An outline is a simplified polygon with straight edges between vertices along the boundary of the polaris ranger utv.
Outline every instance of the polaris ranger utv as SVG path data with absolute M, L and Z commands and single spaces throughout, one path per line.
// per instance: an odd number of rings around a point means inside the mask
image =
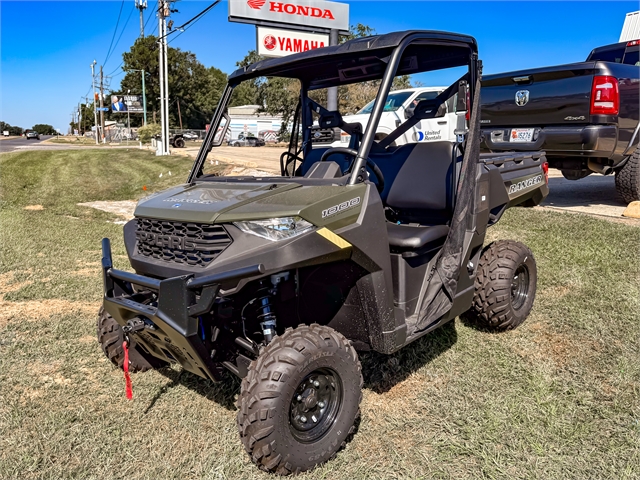
M 124 226 L 124 240 L 134 273 L 113 269 L 109 239 L 103 239 L 104 306 L 98 320 L 98 339 L 108 359 L 128 372 L 179 364 L 185 370 L 216 381 L 226 369 L 243 379 L 238 400 L 237 426 L 245 449 L 260 469 L 285 474 L 308 470 L 334 456 L 355 426 L 363 382 L 357 350 L 389 354 L 463 314 L 488 330 L 509 330 L 524 321 L 533 306 L 537 276 L 534 255 L 524 244 L 501 240 L 482 248 L 487 228 L 498 221 L 506 208 L 523 203 L 538 204 L 548 195 L 546 160 L 542 152 L 479 155 L 479 61 L 474 37 L 434 31 L 407 31 L 353 40 L 341 45 L 259 62 L 232 73 L 186 183 L 139 201 L 134 219 Z M 206 173 L 208 151 L 221 144 L 230 125 L 227 109 L 233 91 L 240 83 L 262 77 L 282 77 L 300 80 L 300 97 L 289 148 L 281 157 L 281 177 L 222 177 Z M 421 101 L 410 119 L 381 141 L 374 138 L 394 77 L 460 66 L 466 74 L 435 98 Z M 370 81 L 381 81 L 371 118 L 364 132 L 344 122 L 339 112 L 326 110 L 313 99 L 319 89 Z M 392 146 L 393 141 L 420 121 L 444 115 L 443 105 L 452 98 L 469 114 L 468 128 L 458 131 L 458 140 Z M 352 136 L 349 148 L 311 148 L 313 124 L 345 130 Z

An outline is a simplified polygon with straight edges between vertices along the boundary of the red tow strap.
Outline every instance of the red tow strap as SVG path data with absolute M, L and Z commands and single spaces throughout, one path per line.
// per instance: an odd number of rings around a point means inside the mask
M 124 358 L 124 362 L 123 366 L 126 389 L 126 398 L 130 400 L 132 399 L 132 384 L 129 372 L 129 353 L 128 348 L 127 341 L 123 341 Z

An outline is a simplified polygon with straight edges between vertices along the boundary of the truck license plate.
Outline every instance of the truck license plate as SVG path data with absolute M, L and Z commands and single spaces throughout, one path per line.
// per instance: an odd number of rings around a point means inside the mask
M 532 142 L 533 135 L 535 129 L 531 128 L 526 129 L 511 129 L 510 142 L 521 143 L 527 143 Z

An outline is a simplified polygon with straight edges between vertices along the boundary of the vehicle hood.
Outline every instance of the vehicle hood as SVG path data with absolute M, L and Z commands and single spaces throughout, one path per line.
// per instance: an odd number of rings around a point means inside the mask
M 347 115 L 342 118 L 347 123 L 360 123 L 362 126 L 364 132 L 368 124 L 369 120 L 371 116 L 370 114 L 355 114 L 351 115 Z M 381 115 L 381 119 L 380 124 L 383 124 L 385 117 L 390 116 L 395 119 L 397 114 L 400 119 L 398 111 L 394 112 L 390 110 L 389 112 L 385 112 Z
M 134 213 L 136 217 L 152 218 L 162 220 L 211 224 L 291 216 L 300 216 L 317 225 L 324 224 L 323 211 L 360 197 L 353 205 L 360 205 L 360 198 L 364 198 L 360 188 L 350 188 L 334 185 L 306 185 L 288 182 L 279 182 L 279 177 L 242 181 L 206 181 L 188 185 L 182 185 L 142 199 L 137 206 Z M 360 209 L 349 209 L 351 214 L 357 216 Z

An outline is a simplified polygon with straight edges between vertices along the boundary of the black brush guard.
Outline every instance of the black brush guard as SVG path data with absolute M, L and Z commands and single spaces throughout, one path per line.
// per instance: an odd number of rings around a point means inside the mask
M 211 349 L 205 347 L 206 337 L 198 317 L 211 311 L 221 285 L 228 282 L 263 274 L 265 270 L 262 264 L 255 265 L 220 273 L 196 278 L 192 275 L 179 276 L 162 280 L 113 269 L 110 241 L 106 237 L 102 241 L 102 266 L 104 286 L 104 308 L 128 334 L 133 343 L 154 356 L 166 361 L 179 363 L 183 368 L 200 376 L 214 380 L 220 380 L 220 366 L 211 359 Z M 157 306 L 141 303 L 144 297 L 136 293 L 132 285 L 157 293 Z

